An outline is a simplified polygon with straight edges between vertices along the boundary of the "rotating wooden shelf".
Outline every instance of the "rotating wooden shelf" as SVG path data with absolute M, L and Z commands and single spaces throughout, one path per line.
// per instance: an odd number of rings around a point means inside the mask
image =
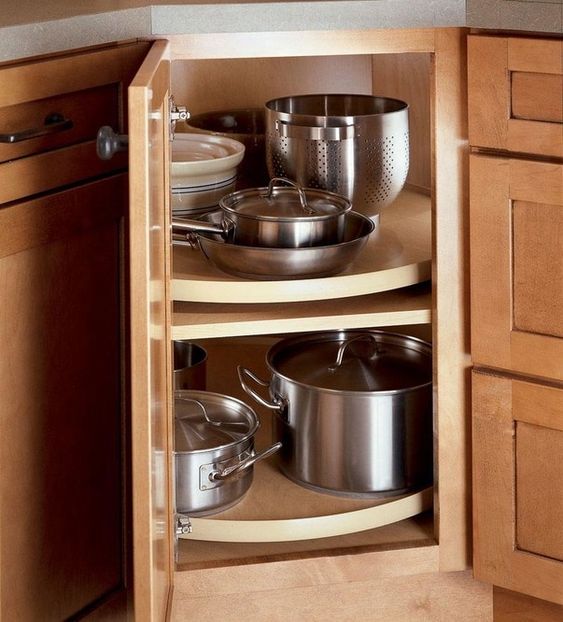
M 426 281 L 431 276 L 431 202 L 428 196 L 406 188 L 393 204 L 381 214 L 381 223 L 351 267 L 339 275 L 324 278 L 277 281 L 253 281 L 229 276 L 214 268 L 200 252 L 185 246 L 174 247 L 173 264 L 172 297 L 175 301 L 219 303 L 271 303 L 308 301 L 352 297 L 397 289 Z
M 228 543 L 286 543 L 290 545 L 299 541 L 329 538 L 366 531 L 417 516 L 432 508 L 432 487 L 395 498 L 356 498 L 320 493 L 299 485 L 281 474 L 275 457 L 257 464 L 254 469 L 254 481 L 244 498 L 233 507 L 209 517 L 191 518 L 193 533 L 180 537 L 187 540 L 199 540 Z M 236 365 L 240 364 L 250 368 L 264 378 L 268 377 L 265 362 L 266 351 L 272 341 L 249 337 L 243 346 L 233 350 L 229 340 L 210 340 L 204 343 L 208 351 L 207 390 L 228 394 L 244 401 L 255 409 L 261 423 L 254 439 L 258 450 L 271 444 L 273 415 L 246 395 L 240 386 L 236 372 Z
M 359 328 L 431 323 L 431 295 L 429 282 L 397 290 L 362 296 L 324 301 L 295 302 L 290 305 L 270 304 L 238 304 L 188 303 L 178 302 L 174 303 L 172 339 L 196 339 L 256 335 L 270 333 L 289 333 L 348 328 Z

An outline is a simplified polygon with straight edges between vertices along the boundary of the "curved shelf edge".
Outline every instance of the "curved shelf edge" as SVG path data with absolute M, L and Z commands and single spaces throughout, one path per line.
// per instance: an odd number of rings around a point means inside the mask
M 431 259 L 366 274 L 351 275 L 312 279 L 304 279 L 285 281 L 280 289 L 280 281 L 244 281 L 245 287 L 243 295 L 240 281 L 228 281 L 218 282 L 189 279 L 172 279 L 171 292 L 173 301 L 228 303 L 238 302 L 249 303 L 274 303 L 325 300 L 329 291 L 332 297 L 343 298 L 382 292 L 418 284 L 431 278 Z
M 227 520 L 220 520 L 208 518 L 190 518 L 192 533 L 178 536 L 183 539 L 238 543 L 249 542 L 285 542 L 338 536 L 372 529 L 403 520 L 431 509 L 433 502 L 433 486 L 405 497 L 369 508 L 333 515 L 281 520 L 251 520 L 247 521 Z

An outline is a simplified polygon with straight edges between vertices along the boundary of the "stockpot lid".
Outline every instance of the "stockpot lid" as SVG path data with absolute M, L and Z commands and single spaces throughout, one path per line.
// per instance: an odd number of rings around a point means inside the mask
M 252 437 L 259 426 L 258 418 L 253 410 L 240 400 L 225 395 L 204 391 L 183 390 L 175 392 L 174 406 L 175 422 L 175 452 L 194 452 L 222 448 L 242 442 Z
M 226 212 L 260 220 L 277 221 L 293 221 L 297 219 L 301 220 L 314 221 L 337 217 L 351 210 L 351 203 L 347 198 L 337 194 L 319 189 L 303 188 L 292 181 L 284 178 L 272 178 L 268 187 L 252 188 L 239 191 L 224 196 L 220 201 L 219 205 Z M 290 186 L 279 185 L 283 183 Z
M 289 380 L 309 387 L 338 392 L 372 392 L 391 393 L 410 390 L 432 383 L 432 360 L 430 344 L 416 338 L 388 332 L 371 330 L 373 331 L 339 331 L 302 336 L 281 341 L 268 352 L 268 363 L 273 372 Z

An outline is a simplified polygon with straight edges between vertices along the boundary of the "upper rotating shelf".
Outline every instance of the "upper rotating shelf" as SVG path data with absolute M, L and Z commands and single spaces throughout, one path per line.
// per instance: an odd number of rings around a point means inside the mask
M 431 273 L 431 214 L 429 197 L 406 188 L 394 203 L 381 214 L 381 223 L 351 267 L 339 275 L 324 278 L 269 281 L 255 281 L 229 276 L 214 268 L 200 252 L 185 246 L 175 246 L 173 256 L 172 298 L 176 301 L 224 303 L 262 303 L 291 302 L 349 297 L 401 288 L 428 280 Z

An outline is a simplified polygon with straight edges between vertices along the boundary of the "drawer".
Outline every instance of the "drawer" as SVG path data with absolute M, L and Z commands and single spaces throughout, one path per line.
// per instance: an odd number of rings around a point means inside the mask
M 473 360 L 475 364 L 505 369 L 532 375 L 563 380 L 563 164 L 496 157 L 475 154 L 470 156 L 471 327 Z
M 123 132 L 126 127 L 127 88 L 146 52 L 146 43 L 111 47 L 91 52 L 74 53 L 53 58 L 0 67 L 0 204 L 48 191 L 116 170 L 124 169 L 127 165 L 127 155 L 123 152 L 109 162 L 103 162 L 96 157 L 95 140 L 99 126 L 109 125 Z
M 563 506 L 563 390 L 556 386 L 473 372 L 473 495 L 474 517 L 474 570 L 476 578 L 516 591 L 563 604 L 563 531 L 561 527 Z
M 563 44 L 562 40 L 531 39 L 503 37 L 468 36 L 469 141 L 472 146 L 554 157 L 563 157 Z

